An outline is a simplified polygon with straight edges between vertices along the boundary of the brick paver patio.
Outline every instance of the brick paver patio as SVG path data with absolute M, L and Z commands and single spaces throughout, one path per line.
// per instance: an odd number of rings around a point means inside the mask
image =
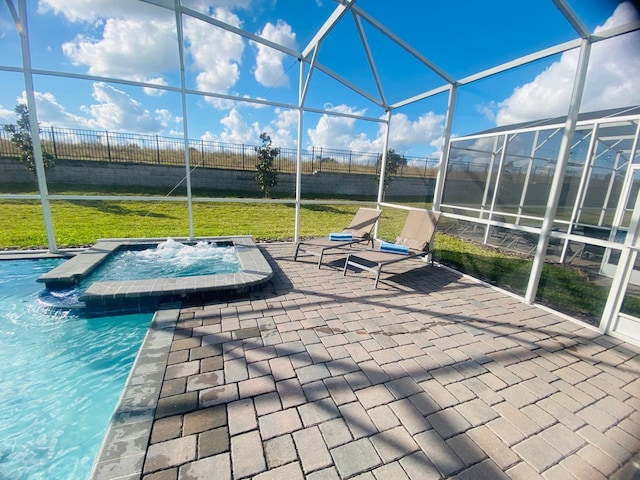
M 93 477 L 155 480 L 228 479 L 437 479 L 627 479 L 640 478 L 640 349 L 543 310 L 443 268 L 429 266 L 417 260 L 398 263 L 395 274 L 383 274 L 379 288 L 374 291 L 372 275 L 362 272 L 340 273 L 340 255 L 328 256 L 336 262 L 318 271 L 313 259 L 294 262 L 292 244 L 259 245 L 274 269 L 274 279 L 262 290 L 244 299 L 167 309 L 156 321 L 157 336 L 150 332 L 148 342 L 169 334 L 167 344 L 140 360 L 129 381 L 136 392 L 132 401 L 123 400 Z M 159 374 L 144 370 L 156 359 L 161 368 Z

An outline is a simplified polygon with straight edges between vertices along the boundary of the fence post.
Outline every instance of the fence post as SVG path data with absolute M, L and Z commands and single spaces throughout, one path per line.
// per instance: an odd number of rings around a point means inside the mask
M 320 159 L 318 163 L 319 163 L 319 166 L 318 171 L 321 171 L 322 169 L 322 147 L 320 147 L 320 153 L 319 155 Z
M 109 142 L 109 132 L 107 131 L 105 131 L 107 147 L 108 159 L 108 161 L 111 161 L 110 140 Z
M 201 166 L 203 167 L 205 166 L 205 162 L 204 145 L 204 141 L 205 140 L 201 139 Z
M 246 145 L 242 144 L 242 170 L 246 170 L 245 163 L 245 146 Z
M 50 127 L 51 131 L 51 135 L 54 153 L 54 157 L 57 159 L 58 158 L 57 153 L 56 141 L 55 140 L 54 127 L 52 126 Z
M 350 175 L 351 171 L 352 156 L 352 152 L 350 149 L 349 151 L 349 157 L 348 172 Z
M 427 171 L 428 161 L 426 157 L 425 160 L 425 166 L 423 176 L 423 178 L 426 178 L 427 176 Z
M 158 135 L 155 135 L 156 141 L 157 160 L 157 163 L 160 164 L 160 152 Z
M 311 159 L 311 172 L 312 174 L 315 172 L 314 167 L 315 154 L 314 151 L 314 146 L 312 146 Z

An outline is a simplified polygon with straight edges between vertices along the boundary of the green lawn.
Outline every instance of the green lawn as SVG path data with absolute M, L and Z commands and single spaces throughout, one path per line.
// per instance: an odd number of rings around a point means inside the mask
M 60 248 L 88 245 L 100 238 L 161 237 L 184 237 L 189 235 L 187 207 L 185 202 L 115 201 L 51 201 L 51 207 L 57 243 Z M 197 203 L 193 203 L 194 232 L 196 236 L 251 235 L 258 241 L 288 240 L 294 237 L 295 209 L 293 205 L 254 203 Z M 0 207 L 3 213 L 0 217 L 0 249 L 17 249 L 46 247 L 47 243 L 39 201 L 0 201 Z M 316 236 L 340 229 L 349 222 L 359 207 L 355 205 L 310 205 L 301 207 L 301 236 Z M 406 212 L 395 210 L 388 210 L 383 213 L 380 234 L 392 238 L 400 231 Z

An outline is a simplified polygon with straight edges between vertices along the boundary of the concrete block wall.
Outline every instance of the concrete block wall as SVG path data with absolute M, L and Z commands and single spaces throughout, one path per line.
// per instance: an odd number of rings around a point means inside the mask
M 28 183 L 35 182 L 35 172 L 30 172 L 16 159 L 0 158 L 0 183 L 4 184 L 21 183 Z
M 145 164 L 99 162 L 93 161 L 57 160 L 55 168 L 46 170 L 49 185 L 72 184 L 129 187 L 159 187 L 171 189 L 185 178 L 185 167 Z M 302 176 L 302 194 L 368 197 L 374 200 L 377 196 L 377 183 L 374 175 L 319 172 L 315 174 Z M 192 172 L 191 179 L 192 189 L 205 188 L 255 192 L 257 197 L 262 197 L 255 179 L 255 172 L 223 169 L 196 168 Z M 387 198 L 412 196 L 418 199 L 430 201 L 434 196 L 435 178 L 395 177 L 388 187 Z M 2 158 L 0 162 L 0 182 L 5 184 L 34 182 L 35 177 L 33 173 L 26 170 L 17 160 Z M 295 174 L 280 173 L 274 193 L 295 195 Z

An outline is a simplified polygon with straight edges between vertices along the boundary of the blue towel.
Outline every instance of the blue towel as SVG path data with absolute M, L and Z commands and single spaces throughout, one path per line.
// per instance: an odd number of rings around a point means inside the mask
M 353 239 L 353 235 L 348 233 L 330 233 L 329 238 L 334 241 L 350 241 Z
M 409 250 L 407 246 L 390 243 L 384 242 L 379 245 L 379 250 L 383 252 L 402 254 L 408 254 Z

